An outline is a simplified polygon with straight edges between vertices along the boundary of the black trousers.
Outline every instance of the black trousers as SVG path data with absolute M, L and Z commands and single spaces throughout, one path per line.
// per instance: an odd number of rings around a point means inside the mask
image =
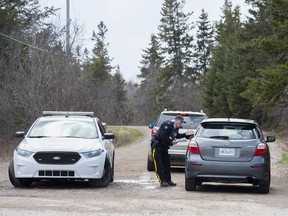
M 168 153 L 168 149 L 159 144 L 153 149 L 152 150 L 152 157 L 153 157 L 156 174 L 157 177 L 160 183 L 164 182 L 168 182 L 171 181 L 170 159 L 170 157 Z

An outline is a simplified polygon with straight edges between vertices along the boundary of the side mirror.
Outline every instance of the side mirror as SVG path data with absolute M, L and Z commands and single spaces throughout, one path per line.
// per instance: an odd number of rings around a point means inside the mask
M 22 131 L 19 131 L 15 133 L 15 136 L 18 138 L 24 138 L 26 134 L 26 133 Z
M 276 140 L 275 136 L 267 136 L 266 142 L 275 142 Z
M 105 133 L 103 139 L 115 139 L 115 137 L 114 133 Z
M 150 123 L 148 127 L 150 128 L 148 129 L 152 129 L 156 126 L 152 123 L 151 124 Z

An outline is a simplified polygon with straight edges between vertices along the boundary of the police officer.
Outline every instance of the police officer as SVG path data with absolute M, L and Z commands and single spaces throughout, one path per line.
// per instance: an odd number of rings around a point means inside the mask
M 190 129 L 186 133 L 180 134 L 178 133 L 179 129 L 184 122 L 184 118 L 182 116 L 178 115 L 179 116 L 176 116 L 174 120 L 170 121 L 168 120 L 163 122 L 158 130 L 155 135 L 154 138 L 156 140 L 157 144 L 152 150 L 152 155 L 154 162 L 155 167 L 156 175 L 162 187 L 176 186 L 176 182 L 175 184 L 171 179 L 170 163 L 170 159 L 168 153 L 170 146 L 174 145 L 177 143 L 176 138 L 181 138 L 186 137 L 187 139 L 194 134 L 193 133 Z

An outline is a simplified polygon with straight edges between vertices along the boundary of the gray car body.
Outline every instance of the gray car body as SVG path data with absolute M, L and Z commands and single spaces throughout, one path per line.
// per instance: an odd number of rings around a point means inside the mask
M 270 155 L 269 146 L 267 145 L 263 135 L 257 123 L 253 120 L 235 119 L 206 119 L 201 124 L 217 122 L 229 122 L 251 125 L 255 125 L 260 134 L 259 138 L 244 140 L 226 140 L 206 138 L 199 137 L 202 126 L 199 127 L 192 141 L 197 141 L 200 150 L 200 154 L 194 154 L 187 150 L 186 158 L 185 171 L 186 178 L 195 179 L 200 184 L 203 182 L 226 182 L 249 183 L 256 185 L 261 181 L 267 181 L 270 177 Z M 235 157 L 231 158 L 227 157 L 217 157 L 217 152 L 214 150 L 220 147 L 229 147 L 236 148 Z M 265 143 L 267 150 L 266 154 L 259 156 L 254 156 L 255 151 L 259 143 Z M 251 168 L 253 167 L 259 167 L 257 168 Z

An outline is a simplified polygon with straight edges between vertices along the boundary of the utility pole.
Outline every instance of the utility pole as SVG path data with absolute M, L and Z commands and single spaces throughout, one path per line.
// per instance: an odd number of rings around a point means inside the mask
M 70 51 L 70 41 L 69 43 L 70 37 L 70 0 L 66 0 L 66 51 L 68 55 Z

